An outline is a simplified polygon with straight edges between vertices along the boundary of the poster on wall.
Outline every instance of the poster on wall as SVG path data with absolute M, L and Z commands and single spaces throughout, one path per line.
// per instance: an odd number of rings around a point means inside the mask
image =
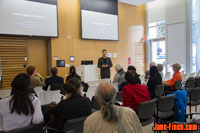
M 131 58 L 128 58 L 128 65 L 132 64 L 131 63 Z

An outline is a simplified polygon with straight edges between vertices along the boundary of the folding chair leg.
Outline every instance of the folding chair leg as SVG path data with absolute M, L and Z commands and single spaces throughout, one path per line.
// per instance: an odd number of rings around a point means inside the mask
M 192 119 L 191 111 L 191 107 L 193 106 L 189 106 L 190 108 L 190 119 Z

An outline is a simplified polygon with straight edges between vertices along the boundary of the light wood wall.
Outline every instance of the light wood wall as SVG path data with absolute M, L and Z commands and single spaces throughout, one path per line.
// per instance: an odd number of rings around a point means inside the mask
M 27 60 L 26 62 L 25 57 L 27 57 L 27 39 L 24 37 L 3 36 L 2 36 L 0 36 L 0 63 L 2 71 L 2 76 L 1 85 L 0 89 L 10 89 L 11 87 L 10 85 L 13 79 L 17 74 L 26 72 L 25 66 L 27 65 Z
M 144 5 L 139 6 L 135 6 L 119 3 L 119 41 L 107 41 L 85 40 L 81 40 L 81 31 L 80 0 L 58 0 L 58 20 L 59 34 L 59 38 L 51 38 L 51 66 L 56 66 L 56 60 L 53 60 L 53 56 L 57 56 L 61 60 L 65 60 L 66 64 L 75 65 L 76 67 L 80 66 L 82 60 L 93 60 L 96 65 L 99 57 L 101 57 L 101 49 L 107 49 L 109 53 L 118 53 L 118 58 L 112 58 L 113 65 L 120 63 L 124 68 L 126 70 L 128 66 L 128 58 L 131 58 L 131 64 L 136 66 L 138 73 L 144 74 L 145 68 L 145 44 L 141 40 L 145 34 L 145 9 Z M 65 77 L 69 70 L 69 68 L 59 68 L 59 75 Z M 69 62 L 69 56 L 75 56 L 75 62 Z M 112 79 L 115 72 L 113 66 L 111 72 L 111 74 Z M 71 39 L 66 39 L 66 36 L 71 36 Z
M 28 65 L 30 65 L 31 67 L 31 65 L 36 67 L 36 71 L 40 73 L 43 77 L 46 77 L 47 75 L 47 46 L 46 46 L 47 44 L 46 39 L 37 39 L 29 38 L 28 41 L 28 63 L 29 61 Z

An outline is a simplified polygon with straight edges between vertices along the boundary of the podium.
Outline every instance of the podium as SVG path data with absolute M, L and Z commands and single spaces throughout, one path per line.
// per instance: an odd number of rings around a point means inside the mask
M 97 65 L 82 65 L 78 67 L 77 68 L 76 70 L 78 75 L 81 76 L 81 81 L 87 82 L 90 81 L 97 81 L 98 79 L 98 74 Z

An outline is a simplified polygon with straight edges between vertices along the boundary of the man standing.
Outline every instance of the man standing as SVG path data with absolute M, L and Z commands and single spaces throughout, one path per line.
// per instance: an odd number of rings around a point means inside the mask
M 110 78 L 110 69 L 113 65 L 112 66 L 112 62 L 110 58 L 105 55 L 107 55 L 107 51 L 108 50 L 104 49 L 102 51 L 102 57 L 98 59 L 98 68 L 100 68 L 101 79 Z

